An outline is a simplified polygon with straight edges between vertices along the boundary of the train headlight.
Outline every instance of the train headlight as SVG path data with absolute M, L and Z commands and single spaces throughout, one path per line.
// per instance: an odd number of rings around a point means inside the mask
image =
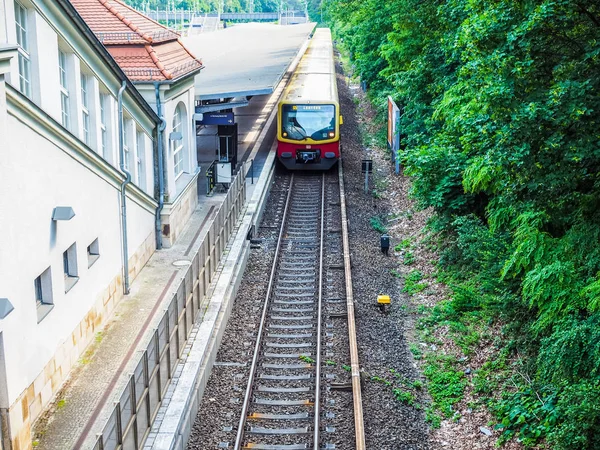
M 284 132 L 282 133 L 283 137 L 287 137 L 288 135 L 288 133 L 286 132 Z
M 336 135 L 335 134 L 334 132 L 329 132 L 329 137 L 332 138 Z

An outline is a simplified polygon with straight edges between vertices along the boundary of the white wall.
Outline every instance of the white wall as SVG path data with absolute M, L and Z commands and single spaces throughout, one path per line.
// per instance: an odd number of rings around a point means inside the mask
M 58 45 L 57 36 L 48 23 L 38 14 L 30 10 L 29 14 L 34 17 L 34 20 L 29 19 L 29 24 L 34 24 L 32 27 L 32 38 L 30 41 L 30 46 L 32 50 L 32 54 L 39 56 L 32 59 L 32 79 L 33 101 L 40 105 L 47 113 L 60 123 L 61 119 L 58 61 Z M 18 66 L 13 66 L 12 85 L 18 88 L 18 84 L 14 83 L 18 80 Z M 43 72 L 43 76 L 39 75 Z
M 116 97 L 121 81 L 52 0 L 35 0 L 35 10 L 29 0 L 22 0 L 28 12 L 32 96 L 29 101 L 11 89 L 6 90 L 10 100 L 6 104 L 2 80 L 0 80 L 0 215 L 0 296 L 9 298 L 15 308 L 0 324 L 6 370 L 7 398 L 2 403 L 12 404 L 43 370 L 62 343 L 71 338 L 71 334 L 109 285 L 123 271 L 119 184 L 122 177 L 119 173 L 117 110 Z M 127 200 L 129 257 L 133 256 L 154 233 L 153 168 L 152 134 L 155 120 L 127 89 L 123 100 L 132 128 L 144 132 L 146 176 L 142 189 L 149 197 L 133 190 Z M 61 128 L 61 106 L 58 55 L 59 46 L 68 52 L 70 109 L 71 121 L 68 132 Z M 49 267 L 52 272 L 53 309 L 39 322 L 33 281 Z M 80 72 L 82 66 L 90 76 L 90 127 L 93 141 L 88 148 L 82 141 Z M 13 0 L 0 0 L 0 41 L 16 44 Z M 99 129 L 99 95 L 101 91 L 110 95 L 107 116 L 110 150 L 104 161 L 97 156 L 101 153 Z M 63 269 L 63 252 L 73 244 L 77 245 L 78 282 L 66 293 Z M 51 221 L 52 211 L 56 206 L 71 206 L 77 215 L 69 221 Z M 17 57 L 11 60 L 7 81 L 15 88 L 20 89 Z M 98 237 L 100 258 L 88 269 L 87 247 Z
M 161 108 L 166 124 L 163 143 L 165 147 L 165 171 L 167 175 L 165 189 L 169 202 L 174 202 L 185 187 L 184 183 L 177 183 L 174 174 L 173 154 L 169 137 L 173 129 L 173 117 L 177 106 L 181 101 L 185 105 L 187 120 L 187 136 L 183 137 L 186 142 L 186 156 L 184 162 L 184 173 L 194 174 L 198 165 L 195 132 L 195 124 L 193 117 L 195 110 L 195 96 L 194 77 L 181 80 L 177 83 L 161 85 L 160 90 Z M 156 97 L 154 85 L 150 84 L 138 83 L 136 86 L 142 95 L 152 108 L 157 112 Z
M 173 119 L 177 106 L 182 102 L 186 112 L 186 134 L 183 138 L 184 142 L 184 173 L 193 174 L 198 166 L 197 161 L 195 133 L 195 125 L 193 121 L 193 117 L 195 109 L 195 99 L 194 90 L 193 86 L 181 94 L 166 100 L 163 106 L 165 114 L 166 125 L 165 134 L 168 159 L 167 157 L 166 166 L 168 170 L 168 180 L 167 184 L 169 196 L 169 201 L 173 202 L 185 187 L 175 179 L 174 170 L 173 152 L 169 137 L 173 129 Z
M 122 269 L 119 191 L 102 177 L 94 173 L 57 146 L 9 114 L 8 127 L 11 131 L 7 146 L 3 144 L 0 165 L 3 194 L 0 198 L 0 230 L 0 284 L 3 296 L 8 297 L 16 308 L 0 325 L 4 337 L 9 399 L 11 403 L 32 382 L 62 343 L 90 309 L 97 296 Z M 131 255 L 154 230 L 154 214 L 130 199 L 127 204 L 128 210 L 129 251 Z M 38 324 L 33 280 L 51 266 L 54 309 Z M 68 293 L 64 292 L 62 253 L 75 242 L 77 246 L 79 281 Z M 54 222 L 50 219 L 55 206 L 71 206 L 76 214 L 71 220 Z M 99 239 L 100 258 L 88 270 L 87 247 L 95 238 Z

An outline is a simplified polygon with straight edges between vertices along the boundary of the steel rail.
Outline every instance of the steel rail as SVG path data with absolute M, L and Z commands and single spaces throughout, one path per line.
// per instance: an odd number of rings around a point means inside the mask
M 348 230 L 343 175 L 342 160 L 340 159 L 338 164 L 342 230 L 346 287 L 346 298 L 348 321 L 349 342 L 351 362 L 351 373 L 354 413 L 356 450 L 366 450 L 364 428 L 360 374 L 354 310 L 354 303 L 351 270 L 350 251 L 349 247 Z
M 253 380 L 255 375 L 262 341 L 262 337 L 267 315 L 270 297 L 274 282 L 279 254 L 284 233 L 294 180 L 294 174 L 292 173 L 281 225 L 274 257 L 273 264 L 270 276 L 258 332 L 249 377 L 241 414 L 236 435 L 234 450 L 240 450 L 242 443 L 252 389 Z
M 325 203 L 325 173 L 323 173 L 322 180 L 321 212 L 320 241 L 319 272 L 318 304 L 317 319 L 317 345 L 315 365 L 316 366 L 315 381 L 314 425 L 313 436 L 313 450 L 319 450 L 319 445 L 320 439 L 319 435 L 320 431 L 320 395 L 321 373 L 321 343 L 322 321 L 322 302 L 323 280 L 323 261 L 324 239 Z

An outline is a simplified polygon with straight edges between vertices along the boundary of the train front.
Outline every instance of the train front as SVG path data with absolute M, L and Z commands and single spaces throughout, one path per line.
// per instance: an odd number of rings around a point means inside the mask
M 283 102 L 279 104 L 278 125 L 278 145 L 277 154 L 279 161 L 289 170 L 327 170 L 334 166 L 340 157 L 339 128 L 341 118 L 338 105 L 333 103 L 313 104 L 299 104 Z

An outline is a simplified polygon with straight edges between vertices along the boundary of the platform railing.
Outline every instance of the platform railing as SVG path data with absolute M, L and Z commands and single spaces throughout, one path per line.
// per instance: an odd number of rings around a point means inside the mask
M 188 338 L 195 323 L 204 312 L 207 305 L 205 300 L 226 246 L 242 211 L 246 198 L 246 185 L 244 171 L 239 171 L 232 182 L 226 196 L 198 250 L 191 259 L 191 264 L 180 279 L 177 288 L 150 339 L 126 385 L 116 402 L 102 433 L 98 434 L 94 450 L 138 450 L 142 448 L 164 399 Z

